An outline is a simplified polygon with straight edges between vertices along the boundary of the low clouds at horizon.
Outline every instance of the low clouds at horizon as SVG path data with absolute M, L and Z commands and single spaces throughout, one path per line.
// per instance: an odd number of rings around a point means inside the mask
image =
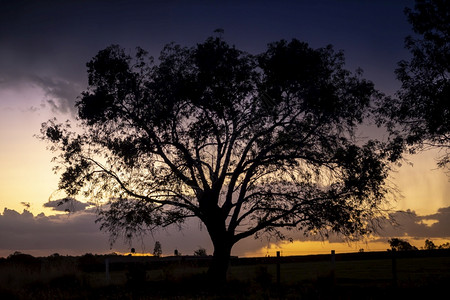
M 94 222 L 97 218 L 96 208 L 89 208 L 89 204 L 83 205 L 77 201 L 73 204 L 78 208 L 76 213 L 47 216 L 43 213 L 35 215 L 24 209 L 22 213 L 6 208 L 0 216 L 0 257 L 9 255 L 15 251 L 19 251 L 36 255 L 49 255 L 56 252 L 65 255 L 80 255 L 86 253 L 92 253 L 129 252 L 131 247 L 135 247 L 138 252 L 152 252 L 155 241 L 160 241 L 165 255 L 171 255 L 175 249 L 184 254 L 191 254 L 200 247 L 206 248 L 208 253 L 212 254 L 212 246 L 205 228 L 197 219 L 189 219 L 180 231 L 177 227 L 163 229 L 133 241 L 131 245 L 120 239 L 110 248 L 109 238 L 107 234 L 99 230 L 100 224 Z M 432 214 L 421 216 L 412 211 L 397 211 L 390 216 L 397 222 L 398 226 L 392 226 L 389 220 L 381 220 L 382 227 L 374 240 L 386 242 L 388 238 L 397 237 L 401 238 L 420 239 L 429 238 L 446 239 L 450 238 L 450 207 L 445 207 Z M 263 239 L 256 240 L 250 237 L 237 243 L 233 249 L 233 254 L 242 256 L 246 253 L 255 253 L 266 246 Z M 296 234 L 295 241 L 317 241 L 317 237 L 306 237 Z M 59 200 L 49 202 L 48 207 L 53 207 L 57 210 L 61 210 L 65 207 L 57 204 Z M 331 237 L 329 243 L 335 243 L 343 242 L 339 237 Z

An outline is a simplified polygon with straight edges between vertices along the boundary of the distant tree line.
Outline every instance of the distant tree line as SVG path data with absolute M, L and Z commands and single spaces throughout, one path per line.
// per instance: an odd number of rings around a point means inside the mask
M 393 238 L 387 241 L 389 243 L 392 250 L 399 251 L 404 251 L 419 250 L 418 248 L 412 245 L 408 242 L 404 240 L 397 238 Z M 450 249 L 450 244 L 449 242 L 442 244 L 438 246 L 432 241 L 426 238 L 424 246 L 420 249 L 427 250 L 446 249 Z

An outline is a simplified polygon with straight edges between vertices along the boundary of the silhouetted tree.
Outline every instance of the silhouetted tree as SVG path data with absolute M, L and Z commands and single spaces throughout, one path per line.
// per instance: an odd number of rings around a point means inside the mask
M 437 247 L 431 240 L 427 239 L 425 241 L 424 250 L 433 250 L 437 249 Z
M 408 61 L 404 60 L 399 63 L 399 67 L 396 71 L 397 77 L 402 83 L 401 90 L 397 93 L 398 99 L 391 99 L 386 106 L 389 118 L 396 130 L 400 129 L 401 136 L 406 145 L 413 152 L 419 149 L 426 149 L 430 147 L 439 147 L 443 152 L 438 164 L 444 168 L 450 161 L 449 153 L 450 139 L 450 2 L 446 0 L 416 0 L 415 9 L 406 8 L 405 13 L 416 35 L 406 37 L 405 46 L 411 52 L 412 58 Z
M 266 233 L 285 239 L 283 228 L 298 229 L 310 234 L 326 234 L 330 231 L 341 233 L 350 238 L 355 238 L 370 231 L 372 219 L 381 212 L 387 187 L 384 182 L 392 152 L 377 141 L 364 141 L 355 137 L 355 130 L 369 115 L 372 102 L 381 98 L 372 83 L 344 69 L 344 56 L 330 47 L 314 49 L 297 40 L 270 43 L 266 52 L 255 56 L 236 49 L 219 37 L 212 37 L 192 48 L 169 44 L 162 51 L 157 64 L 139 47 L 134 58 L 116 44 L 99 52 L 88 64 L 89 87 L 77 102 L 80 128 L 74 131 L 68 125 L 52 120 L 42 126 L 42 136 L 53 143 L 52 149 L 61 153 L 56 159 L 62 169 L 59 187 L 71 196 L 82 193 L 86 196 L 110 200 L 100 213 L 102 228 L 110 233 L 113 241 L 122 234 L 128 238 L 139 232 L 181 222 L 190 217 L 198 217 L 207 228 L 214 248 L 209 278 L 220 281 L 225 280 L 231 249 L 241 239 Z
M 438 246 L 438 249 L 450 249 L 450 243 L 448 242 L 445 243 Z
M 391 247 L 391 249 L 393 249 L 397 251 L 405 251 L 418 250 L 417 247 L 416 247 L 412 245 L 408 242 L 404 240 L 397 238 L 393 238 L 389 240 L 388 241 Z
M 207 256 L 207 254 L 206 249 L 200 247 L 200 248 L 194 251 L 194 256 L 203 256 L 201 257 Z
M 162 254 L 162 247 L 160 242 L 158 241 L 156 241 L 154 246 L 153 255 L 157 257 L 160 257 Z

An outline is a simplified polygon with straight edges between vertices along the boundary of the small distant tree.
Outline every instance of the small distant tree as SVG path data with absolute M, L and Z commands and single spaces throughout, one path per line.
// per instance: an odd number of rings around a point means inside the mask
M 450 243 L 448 242 L 440 245 L 439 245 L 438 249 L 450 249 Z
M 416 247 L 412 245 L 408 242 L 404 240 L 397 238 L 393 238 L 389 240 L 388 241 L 391 247 L 391 249 L 398 251 L 405 251 L 418 250 L 417 247 Z
M 161 257 L 162 253 L 162 247 L 160 242 L 158 241 L 156 241 L 154 246 L 153 255 L 157 257 Z
M 425 243 L 424 250 L 433 250 L 437 249 L 437 247 L 431 240 L 427 239 L 426 241 L 425 239 Z
M 194 256 L 203 256 L 201 257 L 207 256 L 207 254 L 206 249 L 200 247 L 200 248 L 194 251 Z

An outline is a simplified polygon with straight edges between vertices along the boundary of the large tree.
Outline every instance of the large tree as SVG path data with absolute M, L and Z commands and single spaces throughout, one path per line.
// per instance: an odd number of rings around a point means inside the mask
M 412 151 L 437 147 L 442 150 L 439 165 L 445 168 L 450 162 L 450 38 L 450 0 L 416 0 L 415 9 L 406 8 L 405 12 L 412 27 L 415 35 L 406 37 L 405 46 L 412 54 L 411 60 L 404 60 L 399 63 L 399 67 L 396 71 L 398 79 L 403 83 L 397 95 L 398 99 L 392 99 L 386 104 L 389 120 L 408 148 Z
M 232 247 L 241 239 L 265 233 L 285 237 L 283 228 L 298 229 L 306 233 L 339 232 L 350 238 L 354 238 L 371 230 L 372 221 L 383 209 L 388 163 L 394 156 L 378 142 L 362 140 L 354 135 L 357 128 L 369 115 L 371 104 L 381 96 L 370 82 L 344 69 L 343 53 L 334 51 L 331 46 L 315 49 L 297 40 L 276 42 L 268 45 L 267 51 L 258 55 L 250 55 L 231 46 L 221 38 L 212 37 L 191 48 L 169 44 L 162 51 L 157 63 L 140 48 L 132 55 L 115 45 L 100 51 L 88 64 L 89 86 L 77 101 L 79 128 L 72 131 L 69 125 L 52 120 L 42 126 L 42 134 L 59 154 L 56 158 L 61 172 L 59 187 L 71 196 L 82 194 L 99 199 L 109 199 L 100 212 L 102 226 L 114 239 L 122 235 L 126 237 L 158 227 L 182 222 L 189 217 L 198 217 L 207 229 L 214 247 L 213 259 L 209 272 L 214 280 L 224 281 Z

